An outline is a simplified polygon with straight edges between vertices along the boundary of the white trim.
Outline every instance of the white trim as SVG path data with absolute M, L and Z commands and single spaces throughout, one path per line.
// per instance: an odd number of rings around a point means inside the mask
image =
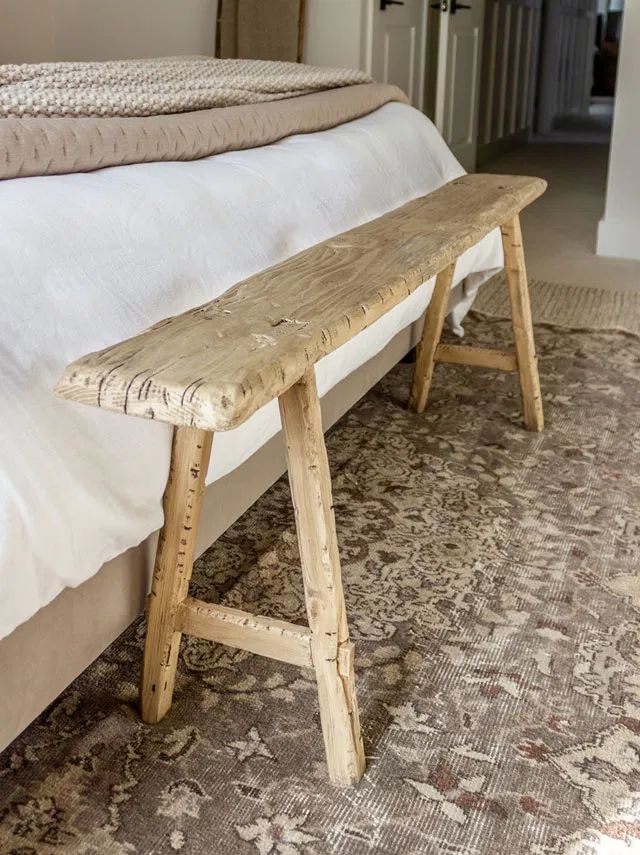
M 640 222 L 610 219 L 601 219 L 598 226 L 597 249 L 597 255 L 640 260 Z
M 426 85 L 427 63 L 428 19 L 429 15 L 429 0 L 423 0 L 423 6 L 422 23 L 420 35 L 420 49 L 421 53 L 420 60 L 419 95 L 418 103 L 421 111 L 425 111 Z

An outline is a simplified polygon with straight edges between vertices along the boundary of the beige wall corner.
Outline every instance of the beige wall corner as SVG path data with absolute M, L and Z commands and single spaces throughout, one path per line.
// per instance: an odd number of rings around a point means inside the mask
M 605 214 L 599 225 L 598 231 L 597 254 L 640 260 L 640 171 L 638 142 L 640 135 L 640 2 L 628 2 L 625 7 L 609 169 Z
M 98 0 L 0 0 L 0 63 L 105 60 L 191 54 L 213 55 L 215 43 L 215 18 L 218 0 Z

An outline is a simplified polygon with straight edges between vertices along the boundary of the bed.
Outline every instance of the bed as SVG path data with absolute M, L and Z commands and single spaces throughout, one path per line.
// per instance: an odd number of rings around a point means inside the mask
M 82 354 L 123 339 L 161 319 L 214 298 L 240 280 L 318 242 L 382 214 L 464 173 L 428 119 L 405 103 L 388 103 L 368 115 L 329 130 L 289 137 L 271 145 L 191 161 L 125 165 L 89 173 L 10 179 L 0 183 L 0 348 L 2 352 L 0 446 L 0 748 L 4 747 L 128 625 L 143 607 L 157 530 L 162 522 L 161 500 L 167 474 L 171 431 L 160 426 L 74 406 L 54 398 L 51 390 L 66 364 Z M 200 552 L 233 523 L 286 468 L 276 403 L 262 409 L 239 429 L 217 436 L 201 530 Z M 434 283 L 428 281 L 410 298 L 319 364 L 318 380 L 327 428 L 415 344 Z M 459 260 L 450 321 L 457 330 L 480 285 L 503 265 L 499 234 L 493 234 Z

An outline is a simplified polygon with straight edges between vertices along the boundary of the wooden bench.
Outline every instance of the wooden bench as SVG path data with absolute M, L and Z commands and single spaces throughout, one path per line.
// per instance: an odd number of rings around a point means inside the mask
M 147 613 L 148 623 L 141 690 L 141 715 L 146 722 L 158 722 L 171 706 L 181 635 L 191 634 L 315 670 L 329 775 L 338 784 L 352 784 L 362 776 L 365 764 L 354 682 L 354 647 L 349 638 L 328 467 L 314 367 L 319 360 L 393 308 L 429 278 L 438 275 L 419 350 L 410 402 L 413 410 L 424 410 L 435 362 L 459 362 L 519 371 L 526 427 L 541 430 L 542 414 L 518 213 L 545 190 L 545 182 L 535 178 L 469 175 L 360 227 L 319 244 L 239 284 L 205 306 L 161 322 L 132 339 L 83 358 L 69 366 L 55 391 L 61 397 L 118 412 L 170 423 L 174 428 L 170 473 L 164 497 L 164 524 L 160 537 Z M 197 530 L 214 432 L 232 429 L 276 396 L 280 403 L 308 614 L 308 628 L 188 597 Z M 516 353 L 438 345 L 456 259 L 498 226 L 502 226 L 516 345 Z

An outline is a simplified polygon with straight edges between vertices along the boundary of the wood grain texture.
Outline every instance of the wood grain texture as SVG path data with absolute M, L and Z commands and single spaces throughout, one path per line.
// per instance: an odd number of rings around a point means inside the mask
M 364 225 L 315 246 L 233 287 L 219 298 L 195 310 L 164 321 L 132 339 L 78 360 L 68 368 L 55 390 L 60 397 L 123 413 L 206 430 L 229 430 L 246 420 L 252 413 L 296 383 L 313 364 L 379 318 L 501 224 L 508 221 L 543 192 L 547 184 L 542 179 L 491 175 L 467 175 Z
M 435 350 L 435 361 L 441 363 L 469 365 L 513 372 L 517 371 L 517 360 L 514 352 L 492 348 L 456 345 L 445 345 L 439 344 Z
M 544 427 L 544 417 L 534 338 L 522 235 L 519 216 L 516 216 L 501 227 L 505 259 L 505 266 L 510 302 L 517 358 L 518 371 L 522 398 L 525 427 L 531 431 L 542 431 Z
M 244 611 L 215 604 L 211 604 L 189 597 L 181 605 L 178 617 L 178 626 L 183 633 L 196 636 L 303 667 L 313 668 L 311 646 L 312 634 L 308 627 L 304 627 L 273 618 L 254 615 Z
M 438 274 L 431 300 L 427 308 L 421 339 L 417 348 L 417 355 L 408 407 L 410 411 L 417 413 L 424 413 L 432 381 L 435 364 L 434 359 L 436 349 L 441 336 L 455 270 L 455 261 Z
M 281 415 L 286 439 L 290 482 L 296 522 L 309 624 L 313 635 L 312 646 L 329 776 L 333 782 L 343 785 L 353 784 L 361 778 L 365 767 L 364 753 L 355 690 L 353 650 L 349 637 L 342 583 L 329 470 L 314 372 L 313 368 L 279 398 Z
M 187 428 L 176 428 L 174 432 L 170 471 L 163 502 L 164 524 L 160 534 L 156 556 L 151 593 L 148 599 L 147 626 L 140 697 L 142 718 L 145 722 L 155 723 L 165 715 L 171 705 L 181 636 L 178 620 L 180 606 L 187 596 L 193 566 L 196 537 L 213 437 L 210 432 Z

